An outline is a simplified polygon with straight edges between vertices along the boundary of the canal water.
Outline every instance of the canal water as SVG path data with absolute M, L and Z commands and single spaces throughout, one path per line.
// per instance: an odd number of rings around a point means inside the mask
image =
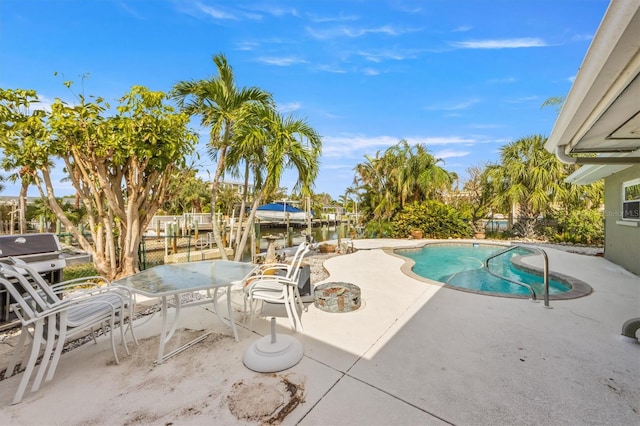
M 265 236 L 276 236 L 280 238 L 276 242 L 276 247 L 281 248 L 292 247 L 298 245 L 307 238 L 307 234 L 308 228 L 304 227 L 290 227 L 287 231 L 287 227 L 261 227 L 259 232 L 260 242 L 260 249 L 266 249 L 268 242 Z M 344 238 L 346 231 L 346 225 L 342 225 L 342 230 L 340 229 L 341 225 L 333 226 L 312 227 L 312 241 L 316 243 L 333 240 L 337 240 L 339 237 Z
M 189 234 L 179 237 L 170 237 L 149 235 L 144 238 L 141 247 L 140 259 L 143 269 L 163 263 L 164 255 L 174 253 L 190 253 L 194 251 L 211 248 L 215 246 L 212 233 L 208 232 L 200 232 L 198 236 Z M 276 250 L 285 250 L 287 253 L 291 251 L 286 249 L 298 246 L 303 241 L 307 240 L 307 227 L 268 227 L 262 226 L 259 230 L 254 254 L 266 253 L 269 240 L 264 237 L 278 237 L 275 241 Z M 347 234 L 347 224 L 329 226 L 325 225 L 312 227 L 312 242 L 319 243 L 344 238 Z M 241 260 L 249 261 L 253 259 L 251 250 L 252 244 L 248 241 Z M 224 238 L 225 243 L 229 240 L 230 236 L 228 231 Z

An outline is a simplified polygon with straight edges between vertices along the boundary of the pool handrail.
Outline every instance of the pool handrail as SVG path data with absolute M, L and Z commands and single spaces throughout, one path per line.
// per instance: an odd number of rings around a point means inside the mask
M 516 244 L 504 250 L 494 254 L 485 259 L 485 268 L 490 274 L 502 279 L 527 288 L 530 292 L 534 301 L 537 299 L 534 289 L 527 284 L 516 281 L 492 272 L 489 267 L 489 261 L 494 258 L 506 253 L 517 248 L 525 248 L 525 249 L 538 251 L 543 257 L 544 264 L 543 269 L 543 281 L 545 290 L 544 293 L 544 303 L 545 307 L 549 307 L 549 290 L 548 267 L 548 257 L 545 251 L 537 247 L 533 247 Z

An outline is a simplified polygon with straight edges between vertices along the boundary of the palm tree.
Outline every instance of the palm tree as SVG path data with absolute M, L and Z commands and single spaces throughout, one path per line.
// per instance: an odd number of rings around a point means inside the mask
M 503 211 L 510 211 L 512 206 L 516 206 L 518 210 L 518 220 L 515 228 L 525 237 L 532 237 L 536 236 L 535 225 L 539 216 L 553 211 L 553 204 L 560 197 L 564 195 L 567 189 L 563 182 L 566 175 L 565 167 L 555 156 L 543 148 L 547 139 L 540 135 L 535 135 L 522 138 L 502 147 L 501 152 L 501 164 L 488 166 L 488 182 L 495 194 L 493 205 Z
M 201 125 L 211 128 L 209 146 L 213 158 L 218 160 L 211 188 L 211 199 L 212 213 L 215 219 L 215 209 L 218 190 L 221 177 L 227 169 L 226 158 L 227 149 L 234 144 L 237 127 L 250 117 L 249 108 L 252 104 L 267 105 L 272 105 L 272 96 L 267 92 L 256 87 L 236 87 L 233 71 L 223 54 L 213 55 L 213 61 L 217 68 L 218 75 L 209 79 L 193 81 L 185 81 L 177 83 L 174 87 L 172 96 L 177 100 L 179 106 L 190 114 L 201 116 Z M 223 259 L 228 259 L 223 249 L 222 235 L 216 220 L 212 220 L 214 237 Z
M 454 177 L 438 165 L 442 161 L 432 156 L 425 145 L 421 144 L 410 146 L 406 140 L 401 140 L 399 143 L 386 149 L 382 155 L 379 150 L 374 157 L 365 155 L 366 163 L 356 165 L 356 184 L 363 192 L 364 209 L 370 212 L 374 219 L 386 220 L 391 218 L 394 214 L 408 204 L 433 198 L 442 199 L 444 192 L 450 189 Z
M 311 194 L 311 187 L 318 173 L 321 150 L 321 136 L 304 120 L 279 114 L 273 107 L 257 105 L 252 108 L 251 119 L 245 121 L 239 126 L 237 135 L 240 142 L 231 147 L 228 154 L 230 163 L 238 164 L 243 159 L 252 171 L 256 191 L 248 221 L 249 225 L 253 223 L 257 208 L 266 195 L 276 191 L 280 186 L 280 181 L 284 170 L 292 168 L 296 170 L 298 178 L 292 191 L 301 193 L 306 196 Z M 240 260 L 252 226 L 246 226 L 234 258 Z

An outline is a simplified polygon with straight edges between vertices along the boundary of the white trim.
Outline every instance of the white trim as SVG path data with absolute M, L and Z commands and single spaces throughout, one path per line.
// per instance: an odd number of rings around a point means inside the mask
M 581 185 L 589 184 L 631 167 L 633 165 L 585 165 L 574 172 L 565 179 L 566 182 Z
M 622 220 L 625 221 L 640 222 L 640 218 L 632 218 L 624 217 L 624 204 L 627 202 L 640 202 L 640 196 L 631 200 L 626 200 L 626 195 L 625 193 L 627 188 L 633 186 L 640 185 L 640 178 L 636 178 L 631 180 L 622 182 L 621 189 L 621 194 Z
M 617 220 L 616 223 L 617 225 L 633 227 L 640 227 L 640 221 L 624 220 Z

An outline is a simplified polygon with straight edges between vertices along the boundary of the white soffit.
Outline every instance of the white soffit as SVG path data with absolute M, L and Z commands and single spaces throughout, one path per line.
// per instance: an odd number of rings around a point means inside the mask
M 581 185 L 590 184 L 632 166 L 630 165 L 586 165 L 577 170 L 565 179 L 566 182 Z
M 610 4 L 584 60 L 550 136 L 545 146 L 550 152 L 555 152 L 557 146 L 565 146 L 565 153 L 608 152 L 616 156 L 640 149 L 640 0 L 613 0 Z M 589 169 L 601 168 L 596 166 Z

